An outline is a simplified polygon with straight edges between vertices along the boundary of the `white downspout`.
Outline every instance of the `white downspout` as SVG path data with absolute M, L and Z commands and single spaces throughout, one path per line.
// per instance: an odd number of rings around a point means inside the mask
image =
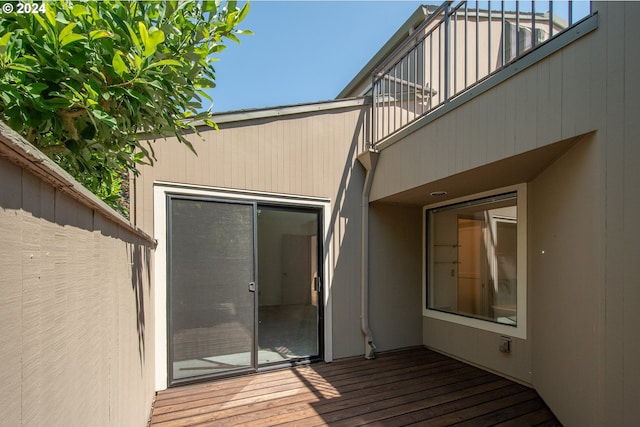
M 361 257 L 361 329 L 364 336 L 365 359 L 374 359 L 376 347 L 373 340 L 373 335 L 369 326 L 369 282 L 368 278 L 369 264 L 369 253 L 368 249 L 369 241 L 369 228 L 368 224 L 369 214 L 369 197 L 375 170 L 380 152 L 373 150 L 369 150 L 360 154 L 357 159 L 365 169 L 366 172 L 362 195 L 361 208 L 362 222 Z

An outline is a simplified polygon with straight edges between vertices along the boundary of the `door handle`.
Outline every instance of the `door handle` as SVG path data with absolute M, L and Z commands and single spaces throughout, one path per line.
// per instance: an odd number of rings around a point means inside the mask
M 255 282 L 251 282 L 250 281 L 248 290 L 251 292 L 255 292 L 256 288 L 256 286 Z

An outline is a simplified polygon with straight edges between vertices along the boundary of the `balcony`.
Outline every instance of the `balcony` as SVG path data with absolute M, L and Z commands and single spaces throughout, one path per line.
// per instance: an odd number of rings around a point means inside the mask
M 512 66 L 520 60 L 570 30 L 591 14 L 591 2 L 555 1 L 499 2 L 447 1 L 433 11 L 429 17 L 413 30 L 409 37 L 392 52 L 372 73 L 372 146 L 377 148 L 385 141 L 419 119 L 439 109 Z

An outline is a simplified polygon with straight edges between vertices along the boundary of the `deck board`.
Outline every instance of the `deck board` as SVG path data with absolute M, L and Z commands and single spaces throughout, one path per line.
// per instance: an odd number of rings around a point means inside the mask
M 347 426 L 366 425 L 389 426 L 419 425 L 438 426 L 508 426 L 561 425 L 534 390 L 501 377 L 431 351 L 420 348 L 380 354 L 375 360 L 356 358 L 326 364 L 322 363 L 177 387 L 158 393 L 150 423 L 151 427 L 208 425 L 215 426 L 270 426 L 274 425 L 307 426 Z

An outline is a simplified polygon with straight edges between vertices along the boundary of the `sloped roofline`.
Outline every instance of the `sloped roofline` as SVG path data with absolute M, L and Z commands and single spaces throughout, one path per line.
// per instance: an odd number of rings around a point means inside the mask
M 277 106 L 258 108 L 237 110 L 213 113 L 211 120 L 218 125 L 253 120 L 274 118 L 301 114 L 318 113 L 324 111 L 340 109 L 360 107 L 370 103 L 370 99 L 363 97 L 351 97 L 341 99 Z M 205 121 L 200 120 L 191 122 L 194 127 L 208 126 Z

